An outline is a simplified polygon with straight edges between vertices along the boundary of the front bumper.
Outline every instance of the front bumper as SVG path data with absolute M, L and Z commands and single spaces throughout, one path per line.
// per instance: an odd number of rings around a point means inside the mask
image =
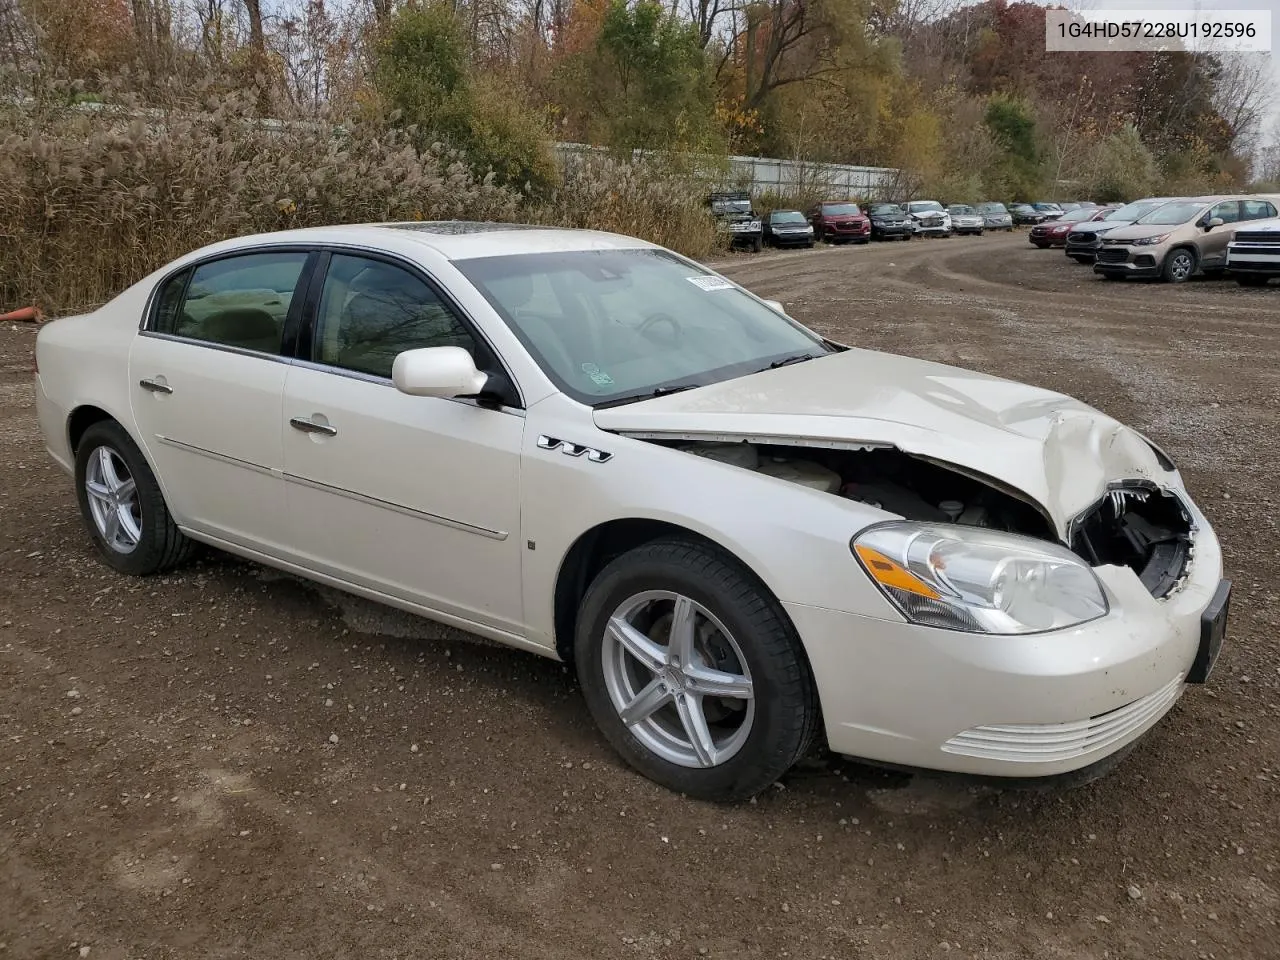
M 1103 245 L 1096 250 L 1093 268 L 1095 273 L 1132 277 L 1152 277 L 1159 276 L 1164 254 L 1153 252 L 1148 248 L 1119 248 Z M 1125 256 L 1124 260 L 1116 259 L 1117 251 Z
M 907 223 L 902 223 L 890 225 L 886 224 L 872 224 L 872 233 L 877 236 L 888 237 L 896 237 L 911 236 L 913 232 L 913 228 L 911 224 Z
M 837 753 L 888 764 L 985 776 L 1020 778 L 1054 776 L 1091 766 L 1124 749 L 1153 726 L 1177 701 L 1200 648 L 1201 618 L 1221 583 L 1222 553 L 1211 529 L 1201 521 L 1193 564 L 1181 589 L 1162 601 L 1154 598 L 1128 568 L 1098 568 L 1112 609 L 1106 617 L 1071 629 L 1019 637 L 976 635 L 872 618 L 822 607 L 784 603 L 805 645 L 819 690 L 829 745 Z
M 814 241 L 814 234 L 808 231 L 790 232 L 783 232 L 781 233 L 776 231 L 769 235 L 770 240 L 775 244 L 781 246 L 794 246 L 811 245 Z
M 1257 275 L 1280 276 L 1280 248 L 1274 253 L 1266 253 L 1230 251 L 1226 267 L 1227 271 L 1231 273 L 1244 273 Z

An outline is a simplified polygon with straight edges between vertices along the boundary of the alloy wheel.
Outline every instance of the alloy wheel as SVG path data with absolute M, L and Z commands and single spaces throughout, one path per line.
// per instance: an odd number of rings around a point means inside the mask
M 740 646 L 718 618 L 698 602 L 677 592 L 654 590 L 633 595 L 618 606 L 608 620 L 602 647 L 603 680 L 614 709 L 635 738 L 655 755 L 678 766 L 701 768 L 718 766 L 737 754 L 749 737 L 756 714 L 753 681 Z
M 86 464 L 84 484 L 91 516 L 99 534 L 110 549 L 117 553 L 128 554 L 136 549 L 142 537 L 141 505 L 136 483 L 123 459 L 117 451 L 105 445 L 92 450 Z

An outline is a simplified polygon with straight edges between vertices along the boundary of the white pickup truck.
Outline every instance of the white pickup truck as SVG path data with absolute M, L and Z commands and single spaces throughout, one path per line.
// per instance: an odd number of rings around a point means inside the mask
M 1280 218 L 1252 222 L 1236 232 L 1228 245 L 1225 266 L 1227 273 L 1243 286 L 1263 286 L 1273 277 L 1280 277 Z

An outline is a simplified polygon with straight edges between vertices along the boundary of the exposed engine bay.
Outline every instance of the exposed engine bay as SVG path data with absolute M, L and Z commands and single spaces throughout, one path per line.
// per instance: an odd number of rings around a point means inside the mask
M 866 503 L 908 519 L 986 527 L 1059 542 L 1052 523 L 1036 505 L 984 478 L 973 477 L 955 468 L 890 448 L 842 449 L 744 442 L 661 441 L 686 452 L 807 486 L 816 490 Z M 1118 565 L 1133 569 L 1154 597 L 1168 596 L 1184 576 L 1192 554 L 1192 519 L 1177 497 L 1151 485 L 1117 487 L 1073 523 L 1068 546 L 1093 566 Z

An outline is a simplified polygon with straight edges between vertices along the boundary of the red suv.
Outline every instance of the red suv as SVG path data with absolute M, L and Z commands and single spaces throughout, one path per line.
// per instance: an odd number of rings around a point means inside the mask
M 850 241 L 863 244 L 868 243 L 871 237 L 871 220 L 854 202 L 821 202 L 809 212 L 808 219 L 813 226 L 815 239 L 831 243 Z

